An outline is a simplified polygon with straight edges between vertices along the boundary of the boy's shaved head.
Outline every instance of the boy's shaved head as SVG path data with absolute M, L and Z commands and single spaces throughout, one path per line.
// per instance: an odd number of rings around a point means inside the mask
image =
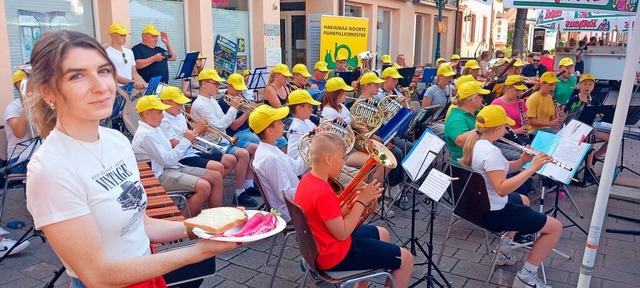
M 325 131 L 323 131 L 314 135 L 312 140 L 310 144 L 310 151 L 311 161 L 313 165 L 314 165 L 320 162 L 326 154 L 334 154 L 338 152 L 346 153 L 346 144 L 344 140 L 339 136 L 337 134 Z

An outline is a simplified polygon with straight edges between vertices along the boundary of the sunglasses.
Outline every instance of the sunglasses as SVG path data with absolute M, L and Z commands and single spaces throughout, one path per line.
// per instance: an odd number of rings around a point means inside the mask
M 126 56 L 124 52 L 122 52 L 122 56 L 124 61 L 124 64 L 127 64 L 128 63 L 128 59 L 127 61 Z
M 539 60 L 533 59 L 533 62 L 539 62 L 542 60 L 537 59 Z

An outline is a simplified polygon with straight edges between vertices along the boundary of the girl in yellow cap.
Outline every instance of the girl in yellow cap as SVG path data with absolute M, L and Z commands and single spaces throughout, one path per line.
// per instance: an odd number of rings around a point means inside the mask
M 491 209 L 482 216 L 482 225 L 492 231 L 510 231 L 498 252 L 496 265 L 515 265 L 517 261 L 515 256 L 511 255 L 511 240 L 517 231 L 526 234 L 540 232 L 540 235 L 534 243 L 531 251 L 522 269 L 515 277 L 512 287 L 520 288 L 531 287 L 548 287 L 537 276 L 538 267 L 556 245 L 562 233 L 562 224 L 556 219 L 545 215 L 530 208 L 528 198 L 513 192 L 537 171 L 552 160 L 550 156 L 542 153 L 535 156 L 523 153 L 520 159 L 509 161 L 503 157 L 501 152 L 493 143 L 506 134 L 507 125 L 512 125 L 516 122 L 508 117 L 503 107 L 498 105 L 490 105 L 483 108 L 475 118 L 475 132 L 467 138 L 463 148 L 463 155 L 459 163 L 469 166 L 484 178 Z M 523 165 L 533 160 L 532 164 L 517 175 L 507 179 L 507 174 L 523 169 Z

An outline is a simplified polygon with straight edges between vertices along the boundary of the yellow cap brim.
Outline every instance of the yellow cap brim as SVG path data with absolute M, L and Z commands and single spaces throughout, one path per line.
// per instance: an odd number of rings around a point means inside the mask
M 228 83 L 232 86 L 237 90 L 241 91 L 248 90 L 248 87 L 244 84 L 234 84 Z
M 307 72 L 301 72 L 300 74 L 304 77 L 309 78 L 307 77 L 311 77 L 311 74 Z
M 403 79 L 404 77 L 399 74 L 396 74 L 388 76 L 396 79 Z
M 308 103 L 314 106 L 317 106 L 321 104 L 321 102 L 317 101 L 312 98 L 310 99 L 300 99 L 301 101 L 294 102 L 290 102 L 289 105 L 295 105 L 299 104 Z
M 523 91 L 528 89 L 527 86 L 526 86 L 522 84 L 518 85 L 513 85 L 513 87 L 514 87 L 518 90 Z
M 454 72 L 446 72 L 442 74 L 439 75 L 442 75 L 446 77 L 450 77 L 456 75 L 456 73 Z
M 185 96 L 182 96 L 176 99 L 169 99 L 172 100 L 177 103 L 181 105 L 184 104 L 185 104 L 191 101 L 191 99 L 189 99 L 189 98 Z
M 487 95 L 491 93 L 491 91 L 486 89 L 480 89 L 478 92 L 479 95 Z

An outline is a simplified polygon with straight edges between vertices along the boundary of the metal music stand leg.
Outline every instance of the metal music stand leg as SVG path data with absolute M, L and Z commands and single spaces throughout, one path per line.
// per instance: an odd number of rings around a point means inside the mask
M 561 191 L 559 187 L 564 186 L 564 183 L 557 182 L 556 180 L 550 179 L 555 182 L 555 186 L 556 190 L 554 206 L 549 210 L 544 213 L 549 215 L 552 217 L 557 218 L 558 211 L 561 214 L 568 220 L 573 224 L 565 226 L 562 228 L 572 227 L 570 226 L 575 226 L 579 229 L 586 235 L 589 233 L 580 226 L 567 214 L 559 207 L 559 195 Z
M 614 181 L 620 173 L 622 173 L 625 169 L 634 174 L 640 177 L 640 173 L 637 172 L 630 168 L 625 165 L 624 157 L 625 145 L 625 137 L 623 132 L 622 142 L 621 151 L 621 161 L 620 165 L 616 167 L 614 174 Z
M 46 284 L 45 284 L 44 288 L 54 288 L 54 284 L 65 271 L 66 269 L 64 265 L 62 267 L 57 270 L 54 271 L 54 275 L 50 281 Z

